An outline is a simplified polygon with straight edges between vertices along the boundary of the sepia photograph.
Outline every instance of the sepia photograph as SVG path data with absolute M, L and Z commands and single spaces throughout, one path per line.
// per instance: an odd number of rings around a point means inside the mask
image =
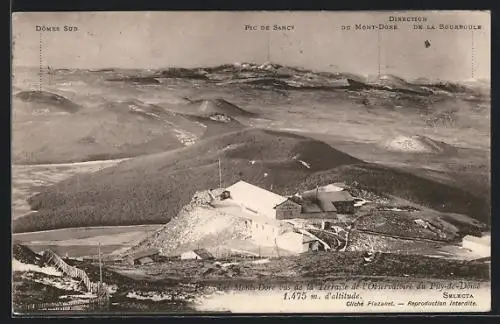
M 490 11 L 375 11 L 311 12 L 137 11 L 133 12 L 17 12 L 12 15 L 11 161 L 12 165 L 12 311 L 15 316 L 38 315 L 281 313 L 429 313 L 488 312 L 491 308 L 490 34 Z

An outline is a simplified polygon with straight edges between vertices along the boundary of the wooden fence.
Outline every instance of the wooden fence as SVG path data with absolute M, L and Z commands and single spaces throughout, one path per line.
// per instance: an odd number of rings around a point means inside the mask
M 80 282 L 83 282 L 88 292 L 97 294 L 100 296 L 102 295 L 107 296 L 108 294 L 107 290 L 102 287 L 98 282 L 92 282 L 85 271 L 76 267 L 72 266 L 68 264 L 54 252 L 50 250 L 45 250 L 42 255 L 46 259 L 48 263 L 52 262 L 56 267 L 58 269 L 64 273 L 72 278 L 80 279 Z
M 83 282 L 89 292 L 94 293 L 98 292 L 98 284 L 92 283 L 85 271 L 75 267 L 69 265 L 58 256 L 57 254 L 50 250 L 45 250 L 42 256 L 48 260 L 48 263 L 52 262 L 56 267 L 59 270 L 66 274 L 72 278 L 76 278 L 80 279 L 80 282 Z
M 102 289 L 98 282 L 92 282 L 85 271 L 76 267 L 72 266 L 68 264 L 54 252 L 50 250 L 45 250 L 42 255 L 47 262 L 54 264 L 57 269 L 72 278 L 76 278 L 83 282 L 89 293 L 96 293 L 98 297 L 86 300 L 66 301 L 47 303 L 35 303 L 20 305 L 15 308 L 22 312 L 51 311 L 92 310 L 101 310 L 107 308 L 109 305 L 109 293 L 104 289 Z

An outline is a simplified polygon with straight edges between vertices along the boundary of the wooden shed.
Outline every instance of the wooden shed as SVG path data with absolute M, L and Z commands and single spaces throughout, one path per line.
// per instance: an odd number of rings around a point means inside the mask
M 283 202 L 275 206 L 276 212 L 276 219 L 281 220 L 286 219 L 290 219 L 299 218 L 301 213 L 302 207 L 301 205 L 289 199 L 288 199 Z
M 128 256 L 127 259 L 130 264 L 138 265 L 141 264 L 146 264 L 154 262 L 159 260 L 160 258 L 159 254 L 160 252 L 159 250 L 155 248 L 150 248 L 152 249 L 148 249 L 136 252 Z

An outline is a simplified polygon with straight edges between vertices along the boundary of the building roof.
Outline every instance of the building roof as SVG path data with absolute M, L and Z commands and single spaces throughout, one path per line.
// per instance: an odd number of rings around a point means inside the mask
M 160 251 L 158 249 L 154 248 L 150 248 L 150 249 L 143 250 L 130 254 L 129 257 L 130 258 L 134 260 L 136 260 L 140 258 L 147 257 L 154 255 L 159 254 Z
M 336 192 L 344 190 L 345 186 L 346 185 L 341 186 L 340 184 L 336 183 L 332 184 L 331 184 L 323 186 L 318 188 L 320 192 Z
M 354 199 L 347 190 L 335 191 L 323 191 L 319 189 L 314 189 L 306 191 L 302 195 L 303 199 L 309 200 L 312 199 L 317 199 L 321 201 L 339 202 L 340 201 L 354 201 Z
M 192 251 L 200 257 L 204 259 L 208 259 L 213 258 L 213 255 L 205 249 L 203 248 L 200 249 L 197 249 Z
M 292 203 L 294 205 L 301 206 L 300 204 L 295 201 L 295 200 L 290 198 L 289 196 L 287 199 L 282 202 L 276 205 L 275 207 L 277 207 L 284 204 L 285 203 Z
M 332 212 L 336 212 L 337 210 L 335 206 L 331 202 L 327 201 L 318 201 L 306 200 L 308 201 L 304 201 L 304 203 L 302 206 L 302 213 L 315 213 Z
M 343 189 L 345 189 L 347 186 L 345 182 L 336 182 L 332 184 L 334 185 L 333 186 Z
M 318 204 L 308 201 L 302 205 L 302 213 L 321 213 L 322 211 Z
M 317 203 L 320 208 L 323 212 L 336 212 L 337 210 L 335 206 L 332 201 L 328 199 L 320 198 Z
M 258 213 L 262 214 L 266 216 L 275 215 L 274 207 L 289 199 L 279 195 L 257 186 L 248 183 L 244 181 L 239 181 L 226 189 L 230 192 L 230 194 L 232 199 L 254 210 Z
M 342 190 L 343 191 L 330 192 L 326 192 L 321 195 L 320 194 L 321 199 L 327 199 L 333 202 L 338 202 L 345 201 L 347 202 L 354 201 L 354 199 L 348 191 Z

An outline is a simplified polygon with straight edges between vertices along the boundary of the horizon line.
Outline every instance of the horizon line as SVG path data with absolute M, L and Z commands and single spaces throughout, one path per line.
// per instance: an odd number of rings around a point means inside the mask
M 190 67 L 176 66 L 152 67 L 120 67 L 116 66 L 98 67 L 57 67 L 53 65 L 46 65 L 44 68 L 50 67 L 51 69 L 60 70 L 85 70 L 89 71 L 112 70 L 145 70 L 154 71 L 174 68 L 178 68 L 191 70 L 218 67 L 228 65 L 236 66 L 238 64 L 267 65 L 278 65 L 285 68 L 295 68 L 317 73 L 329 73 L 342 75 L 343 74 L 349 74 L 366 78 L 378 76 L 376 72 L 368 74 L 363 74 L 344 71 L 340 72 L 340 71 L 333 72 L 320 69 L 312 69 L 299 66 L 285 65 L 271 61 L 271 62 L 258 63 L 252 62 L 242 62 L 224 63 L 211 65 Z M 408 81 L 409 80 L 413 80 L 424 79 L 440 81 L 487 81 L 491 82 L 491 76 L 483 77 L 473 77 L 458 79 L 446 79 L 437 77 L 419 76 L 408 78 L 402 77 L 395 73 L 384 73 L 379 76 L 390 75 L 398 77 Z M 40 65 L 17 65 L 11 64 L 13 74 L 15 69 L 40 69 Z

